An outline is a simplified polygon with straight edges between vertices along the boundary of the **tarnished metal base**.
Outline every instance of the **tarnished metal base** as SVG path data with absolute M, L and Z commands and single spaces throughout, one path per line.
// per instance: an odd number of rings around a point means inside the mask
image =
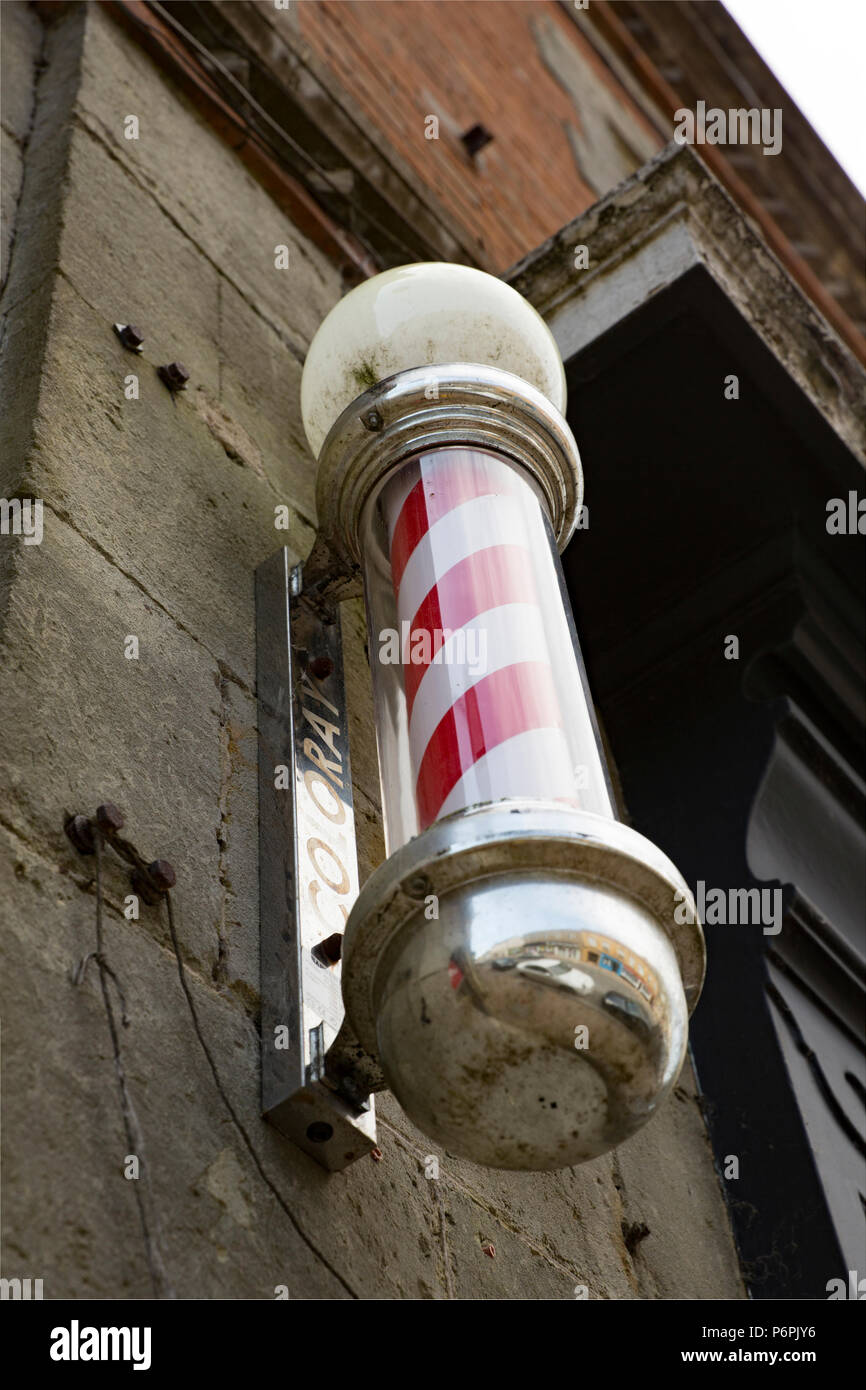
M 266 1118 L 284 1135 L 330 1171 L 340 1171 L 376 1147 L 376 1125 L 372 1099 L 362 1108 L 346 1100 L 322 1081 L 315 1081 L 296 1090 L 266 1111 Z
M 676 1081 L 685 1054 L 688 1013 L 698 999 L 704 971 L 703 938 L 691 893 L 671 861 L 642 836 L 615 821 L 555 805 L 502 802 L 443 819 L 394 854 L 366 883 L 346 925 L 344 990 L 348 1019 L 364 1048 L 378 1059 L 389 1087 L 418 1127 L 452 1152 L 487 1166 L 536 1170 L 569 1166 L 607 1151 L 643 1125 Z

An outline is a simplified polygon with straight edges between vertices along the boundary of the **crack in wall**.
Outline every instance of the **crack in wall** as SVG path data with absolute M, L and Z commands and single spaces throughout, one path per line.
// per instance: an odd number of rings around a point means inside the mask
M 632 1252 L 629 1248 L 627 1232 L 630 1228 L 626 1217 L 625 1184 L 617 1152 L 613 1150 L 610 1155 L 611 1163 L 611 1178 L 616 1197 L 617 1211 L 615 1215 L 613 1230 L 613 1240 L 616 1246 L 622 1266 L 630 1285 L 636 1293 L 640 1294 L 641 1290 L 639 1275 L 634 1265 Z
M 438 1181 L 430 1181 L 432 1194 L 439 1220 L 439 1240 L 441 1251 L 441 1264 L 446 1293 L 446 1298 L 450 1301 L 455 1299 L 454 1283 L 451 1267 L 451 1257 L 449 1249 L 447 1234 L 447 1218 L 441 1188 Z
M 217 681 L 220 702 L 219 713 L 219 756 L 220 766 L 218 810 L 219 820 L 216 831 L 218 850 L 218 876 L 221 890 L 220 919 L 217 925 L 218 957 L 212 972 L 214 983 L 219 987 L 227 986 L 229 978 L 228 962 L 230 951 L 230 945 L 227 921 L 228 901 L 232 891 L 227 862 L 230 788 L 234 770 L 233 765 L 229 719 L 227 679 L 219 669 Z
M 94 835 L 96 850 L 96 949 L 94 955 L 98 966 L 102 997 L 111 1040 L 114 1066 L 118 1087 L 121 1113 L 129 1154 L 139 1161 L 139 1174 L 134 1180 L 134 1193 L 139 1213 L 148 1267 L 156 1298 L 172 1299 L 176 1296 L 167 1274 L 161 1248 L 161 1221 L 151 1185 L 143 1133 L 132 1098 L 123 1061 L 118 1031 L 107 980 L 112 979 L 120 993 L 123 1009 L 123 1025 L 128 1027 L 124 994 L 114 971 L 105 958 L 103 938 L 102 909 L 102 853 L 103 845 L 101 832 L 96 828 Z M 81 967 L 73 983 L 79 984 L 84 975 Z M 82 964 L 85 971 L 89 957 Z
M 15 258 L 19 221 L 18 214 L 22 199 L 26 174 L 29 147 L 35 124 L 41 77 L 47 66 L 47 40 L 45 27 L 43 24 L 40 39 L 39 51 L 34 61 L 30 111 L 26 132 L 22 141 L 3 123 L 3 127 L 20 148 L 22 164 L 21 182 L 19 186 L 13 214 L 11 235 L 6 254 L 6 273 L 0 286 L 0 304 L 2 304 L 6 288 L 13 270 Z M 0 323 L 0 354 L 2 354 L 5 335 L 5 309 L 4 318 Z

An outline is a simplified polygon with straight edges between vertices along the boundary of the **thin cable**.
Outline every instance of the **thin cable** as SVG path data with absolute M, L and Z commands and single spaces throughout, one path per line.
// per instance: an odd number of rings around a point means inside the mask
M 274 158 L 282 169 L 287 169 L 284 153 L 260 130 L 242 117 L 230 104 L 226 114 L 251 145 Z M 347 257 L 353 257 L 358 268 L 370 274 L 374 273 L 380 259 L 379 253 L 366 242 L 361 232 L 340 226 L 335 221 L 335 231 L 354 238 L 369 260 L 371 271 L 350 247 L 342 247 Z M 142 19 L 121 0 L 115 0 L 129 22 L 136 28 L 154 36 L 164 52 L 168 53 L 175 62 L 177 52 L 165 43 L 165 36 L 162 30 Z M 225 98 L 226 94 L 212 75 L 203 70 L 200 77 L 186 71 L 186 76 L 193 81 L 198 89 L 212 99 Z M 380 225 L 371 213 L 368 220 L 394 239 L 394 234 Z M 307 164 L 316 167 L 310 157 L 305 155 Z M 175 22 L 174 27 L 185 33 L 184 28 Z M 284 133 L 285 140 L 291 144 L 291 137 Z M 413 258 L 417 257 L 417 252 L 412 251 Z M 298 177 L 290 168 L 293 177 Z M 324 172 L 321 177 L 328 178 Z M 333 238 L 339 242 L 339 236 Z
M 148 7 L 152 10 L 194 49 L 198 55 L 220 73 L 258 116 L 324 181 L 335 195 L 344 203 L 348 201 L 346 195 L 339 187 L 326 169 L 322 168 L 309 154 L 256 100 L 246 87 L 183 25 L 177 20 L 156 0 L 148 0 Z M 412 259 L 417 257 L 417 248 L 411 248 L 396 234 L 382 223 L 368 210 L 365 215 L 370 223 L 404 253 Z M 238 117 L 239 124 L 245 129 L 250 130 L 266 142 L 274 153 L 280 154 L 263 133 L 244 118 Z M 374 249 L 367 244 L 357 231 L 353 231 L 371 255 L 376 255 Z
M 185 968 L 175 926 L 171 895 L 169 891 L 165 895 L 170 936 L 177 962 L 180 981 L 190 1012 L 195 1032 L 209 1065 L 216 1088 L 263 1181 L 267 1186 L 305 1245 L 327 1269 L 353 1299 L 357 1300 L 359 1296 L 347 1281 L 306 1233 L 295 1215 L 267 1173 L 252 1142 L 223 1085 L 212 1053 L 203 1033 L 194 1000 L 187 981 Z

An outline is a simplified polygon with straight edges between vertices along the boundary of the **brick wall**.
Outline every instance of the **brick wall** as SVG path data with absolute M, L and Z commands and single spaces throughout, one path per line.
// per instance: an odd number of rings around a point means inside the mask
M 44 1279 L 45 1297 L 149 1297 L 154 1283 L 185 1298 L 271 1298 L 280 1284 L 295 1298 L 570 1298 L 579 1283 L 595 1298 L 742 1296 L 726 1218 L 690 1074 L 652 1125 L 612 1156 L 561 1174 L 514 1175 L 485 1171 L 440 1154 L 440 1181 L 425 1179 L 423 1157 L 435 1151 L 385 1095 L 379 1104 L 382 1157 L 331 1177 L 259 1120 L 257 829 L 253 569 L 287 537 L 274 529 L 274 506 L 290 504 L 292 552 L 305 555 L 314 537 L 313 464 L 303 442 L 297 398 L 301 365 L 312 331 L 339 295 L 339 272 L 295 230 L 229 150 L 99 5 L 72 8 L 45 29 L 22 3 L 3 4 L 5 198 L 14 236 L 3 300 L 1 494 L 45 499 L 42 545 L 0 537 L 0 699 L 4 731 L 0 793 L 3 1109 L 3 1275 Z M 199 1031 L 181 987 L 163 910 L 143 906 L 138 922 L 123 916 L 128 880 L 112 862 L 106 865 L 105 953 L 123 991 L 130 1022 L 118 1038 L 143 1168 L 137 1183 L 123 1177 L 129 1146 L 97 968 L 73 983 L 78 962 L 96 947 L 93 861 L 74 855 L 62 829 L 65 813 L 91 810 L 104 798 L 119 803 L 137 845 L 176 864 L 179 935 Z M 362 616 L 356 605 L 345 616 L 362 879 L 383 856 Z M 188 391 L 172 399 L 154 368 L 179 358 L 192 373 Z M 111 324 L 133 320 L 147 339 L 139 358 L 121 348 Z M 290 270 L 273 268 L 277 244 L 290 246 Z M 139 139 L 124 139 L 126 116 L 139 117 Z M 138 636 L 139 659 L 125 659 L 127 636 Z M 138 400 L 124 395 L 128 375 L 138 376 Z M 650 1233 L 636 1246 L 628 1233 L 644 1222 Z
M 415 0 L 408 4 L 386 0 L 317 0 L 297 6 L 299 35 L 368 120 L 465 231 L 481 265 L 498 272 L 505 269 L 566 224 L 651 157 L 664 143 L 554 0 L 510 0 L 510 4 L 480 0 Z M 494 139 L 472 160 L 459 137 L 477 123 L 484 124 Z M 427 117 L 438 118 L 438 139 L 427 139 Z

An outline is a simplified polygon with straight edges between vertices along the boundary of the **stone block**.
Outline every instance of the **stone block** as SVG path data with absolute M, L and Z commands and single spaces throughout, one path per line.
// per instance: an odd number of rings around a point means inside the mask
M 206 258 L 297 353 L 302 355 L 320 320 L 340 295 L 338 269 L 298 233 L 291 221 L 250 174 L 229 147 L 211 130 L 185 95 L 169 85 L 149 57 L 132 43 L 100 5 L 89 7 L 78 112 L 83 123 L 98 135 L 113 158 L 119 160 L 145 195 L 150 194 Z M 139 140 L 124 139 L 124 116 L 139 116 Z M 289 247 L 289 269 L 275 270 L 274 253 L 277 245 Z
M 422 1165 L 427 1154 L 438 1158 L 441 1190 L 460 1194 L 475 1204 L 479 1241 L 483 1243 L 485 1220 L 519 1236 L 533 1252 L 533 1257 L 549 1262 L 556 1274 L 572 1281 L 558 1286 L 556 1297 L 573 1298 L 575 1285 L 586 1286 L 589 1299 L 637 1298 L 638 1282 L 622 1242 L 620 1198 L 613 1181 L 611 1159 L 606 1156 L 580 1167 L 549 1173 L 518 1173 L 484 1168 L 457 1158 L 441 1149 L 414 1126 L 389 1093 L 376 1099 L 380 1123 L 380 1146 L 386 1149 L 391 1142 L 414 1151 Z M 487 1297 L 479 1292 L 471 1297 Z
M 274 502 L 288 504 L 312 524 L 316 517 L 315 494 L 316 465 L 306 443 L 300 412 L 301 364 L 274 330 L 226 280 L 220 280 L 219 347 L 221 365 L 221 403 L 226 413 L 244 429 L 260 451 L 262 471 L 274 490 Z
M 645 1223 L 651 1233 L 638 1244 L 634 1259 L 644 1297 L 655 1299 L 739 1299 L 745 1297 L 722 1191 L 697 1098 L 697 1090 L 691 1063 L 687 1061 L 675 1090 L 657 1117 L 616 1152 L 625 1219 L 630 1224 Z
M 62 279 L 56 285 L 48 347 L 44 362 L 34 449 L 22 482 L 106 555 L 179 625 L 193 635 L 249 689 L 254 687 L 254 572 L 258 564 L 282 544 L 310 545 L 313 534 L 301 525 L 289 533 L 274 529 L 274 494 L 265 481 L 225 449 L 202 421 L 189 390 L 173 397 L 157 377 L 153 360 L 126 352 L 119 343 L 108 320 L 97 315 Z M 124 383 L 129 375 L 138 376 L 139 399 L 125 399 Z
M 102 801 L 114 801 L 126 815 L 127 834 L 147 857 L 169 859 L 177 871 L 184 943 L 193 961 L 208 973 L 217 962 L 222 898 L 218 875 L 220 814 L 219 688 L 216 664 L 205 649 L 178 626 L 93 546 L 46 508 L 42 545 L 25 546 L 20 538 L 0 636 L 0 704 L 10 736 L 3 741 L 4 820 L 27 842 L 35 841 L 69 872 L 93 880 L 94 859 L 76 855 L 63 830 L 65 814 L 92 814 Z M 118 908 L 132 891 L 126 870 L 111 857 L 106 860 L 106 889 Z M 163 909 L 142 906 L 139 930 L 165 942 L 167 933 Z M 125 638 L 138 636 L 139 659 L 125 659 Z
M 157 202 L 135 182 L 119 159 L 83 129 L 76 128 L 72 134 L 68 175 L 69 183 L 59 255 L 62 269 L 91 309 L 109 327 L 116 322 L 136 324 L 145 336 L 147 357 L 156 364 L 179 360 L 189 369 L 191 385 L 204 384 L 216 398 L 219 394 L 218 307 L 217 272 L 182 231 L 166 216 Z
M 7 978 L 14 959 L 16 988 L 4 997 L 5 1079 L 15 1081 L 4 1101 L 4 1138 L 11 1151 L 4 1173 L 4 1268 L 45 1278 L 45 1298 L 145 1298 L 152 1297 L 134 1183 L 123 1175 L 130 1146 L 121 1118 L 112 1046 L 95 965 L 77 987 L 69 978 L 82 954 L 93 947 L 93 899 L 26 847 L 11 844 L 3 831 L 4 898 L 14 904 L 14 927 L 3 937 Z M 111 912 L 105 926 L 105 953 L 124 991 L 130 1026 L 118 1029 L 121 1058 L 142 1141 L 137 1157 L 150 1185 L 157 1246 L 173 1291 L 180 1298 L 273 1298 L 276 1284 L 289 1282 L 293 1297 L 341 1297 L 346 1292 L 298 1236 L 272 1188 L 262 1178 L 218 1088 L 193 1023 L 172 953 Z M 256 1149 L 263 1148 L 257 1116 L 256 1040 L 247 1018 L 187 972 L 202 1034 L 221 1072 L 243 1077 L 236 1113 Z M 330 1232 L 321 1192 L 306 1220 L 318 1214 L 322 1230 L 311 1232 L 325 1248 L 340 1244 Z M 297 1205 L 293 1181 L 268 1160 L 269 1177 L 287 1204 Z M 37 935 L 28 928 L 35 919 L 51 928 Z

